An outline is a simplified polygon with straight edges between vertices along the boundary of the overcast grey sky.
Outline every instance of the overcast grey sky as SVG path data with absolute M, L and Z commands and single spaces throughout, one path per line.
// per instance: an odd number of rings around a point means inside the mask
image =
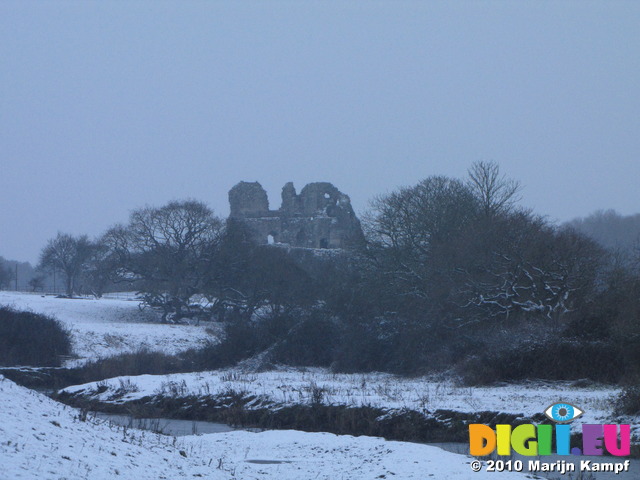
M 116 222 L 125 222 L 131 209 L 189 197 L 205 201 L 220 215 L 228 215 L 227 190 L 240 180 L 260 181 L 269 193 L 272 208 L 278 208 L 281 187 L 291 179 L 299 189 L 310 181 L 330 181 L 350 196 L 356 212 L 362 212 L 372 197 L 437 173 L 461 177 L 474 160 L 496 160 L 507 174 L 524 182 L 523 204 L 555 220 L 565 220 L 603 208 L 614 208 L 625 215 L 640 211 L 640 1 L 385 2 L 206 2 L 184 1 L 40 2 L 4 0 L 0 3 L 0 256 L 34 262 L 43 244 L 58 231 L 97 235 Z

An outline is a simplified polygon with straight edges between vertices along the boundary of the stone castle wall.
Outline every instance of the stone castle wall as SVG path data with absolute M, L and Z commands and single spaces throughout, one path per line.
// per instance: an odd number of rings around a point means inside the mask
M 361 225 L 352 208 L 349 197 L 341 192 L 330 183 L 324 182 L 311 183 L 306 185 L 298 195 L 292 182 L 288 182 L 282 189 L 282 204 L 279 210 L 270 210 L 266 192 L 258 182 L 240 182 L 229 191 L 230 213 L 231 218 L 242 220 L 255 233 L 255 239 L 259 244 L 276 243 L 287 244 L 294 247 L 317 248 L 352 248 L 364 241 Z

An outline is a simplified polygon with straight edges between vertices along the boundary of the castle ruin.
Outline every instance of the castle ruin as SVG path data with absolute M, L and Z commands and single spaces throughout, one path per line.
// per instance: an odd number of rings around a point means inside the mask
M 282 204 L 279 210 L 270 210 L 266 190 L 257 182 L 240 182 L 229 191 L 230 217 L 246 224 L 254 234 L 256 242 L 260 244 L 268 244 L 272 243 L 287 244 L 293 247 L 316 248 L 335 248 L 342 249 L 355 247 L 364 241 L 361 225 L 352 208 L 349 197 L 341 192 L 330 183 L 324 182 L 309 183 L 297 194 L 292 182 L 287 183 L 282 190 Z

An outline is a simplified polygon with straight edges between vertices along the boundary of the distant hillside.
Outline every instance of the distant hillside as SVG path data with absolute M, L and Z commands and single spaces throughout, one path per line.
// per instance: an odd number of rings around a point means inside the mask
M 630 252 L 635 248 L 640 247 L 640 214 L 627 216 L 623 216 L 612 210 L 600 210 L 586 217 L 572 220 L 566 223 L 565 225 L 572 227 L 586 234 L 607 248 L 618 249 Z

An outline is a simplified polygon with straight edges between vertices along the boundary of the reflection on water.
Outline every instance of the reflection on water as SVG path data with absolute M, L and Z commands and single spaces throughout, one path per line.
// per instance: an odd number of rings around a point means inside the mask
M 109 414 L 98 412 L 96 418 L 110 421 L 114 424 L 131 428 L 136 428 L 174 436 L 229 432 L 235 430 L 225 424 L 211 422 L 158 418 L 134 418 L 128 415 Z

